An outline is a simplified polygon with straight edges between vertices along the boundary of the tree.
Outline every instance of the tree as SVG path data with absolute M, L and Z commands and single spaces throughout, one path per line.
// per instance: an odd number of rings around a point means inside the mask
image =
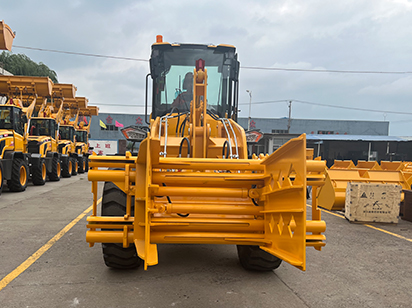
M 14 54 L 4 51 L 0 55 L 0 65 L 2 64 L 3 68 L 8 71 L 14 75 L 32 76 L 49 77 L 54 83 L 58 83 L 57 74 L 42 62 L 38 63 L 38 64 L 30 59 L 30 58 L 23 54 Z

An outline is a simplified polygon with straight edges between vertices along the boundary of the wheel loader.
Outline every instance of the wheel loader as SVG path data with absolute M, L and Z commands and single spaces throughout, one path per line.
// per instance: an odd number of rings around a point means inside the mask
M 49 98 L 44 98 L 43 102 L 37 100 L 35 111 L 35 116 L 29 120 L 29 128 L 28 147 L 31 177 L 34 185 L 44 185 L 47 177 L 52 181 L 59 181 L 61 176 L 61 155 L 58 150 L 58 124 L 62 120 L 63 114 L 63 100 L 66 98 L 74 98 L 76 89 L 72 84 L 54 84 L 52 88 L 52 94 Z M 59 102 L 60 108 L 55 108 L 56 102 Z
M 236 245 L 240 263 L 246 270 L 269 271 L 277 268 L 283 260 L 302 270 L 306 269 L 306 247 L 311 246 L 320 251 L 325 244 L 325 222 L 321 220 L 320 213 L 316 206 L 312 207 L 312 217 L 307 221 L 306 185 L 321 185 L 325 161 L 306 161 L 306 136 L 302 135 L 290 141 L 270 155 L 259 154 L 248 160 L 245 130 L 237 123 L 238 111 L 238 84 L 239 64 L 235 47 L 228 45 L 169 44 L 159 36 L 152 46 L 150 62 L 150 73 L 146 78 L 146 114 L 148 107 L 148 85 L 151 78 L 151 112 L 147 130 L 140 129 L 143 136 L 137 157 L 128 152 L 123 156 L 90 156 L 90 169 L 87 178 L 92 182 L 93 210 L 88 220 L 86 240 L 91 247 L 96 243 L 102 243 L 104 261 L 108 267 L 125 269 L 137 267 L 143 262 L 145 269 L 158 263 L 157 244 L 223 244 Z M 98 181 L 104 182 L 101 209 L 98 209 Z
M 75 150 L 78 156 L 78 173 L 88 172 L 89 168 L 89 134 L 92 116 L 98 116 L 98 107 L 94 106 L 89 106 L 86 108 L 79 108 L 79 120 L 81 116 L 81 121 L 77 122 L 75 133 L 76 141 L 75 146 Z
M 87 102 L 86 98 L 82 97 L 76 97 L 72 99 L 65 99 L 63 103 L 64 117 L 60 122 L 59 129 L 59 153 L 61 154 L 62 170 L 62 177 L 70 177 L 78 174 L 79 164 L 79 157 L 82 157 L 82 154 L 77 154 L 76 149 L 76 143 L 75 128 L 77 124 L 79 112 L 80 108 L 87 108 Z
M 0 166 L 1 190 L 5 179 L 10 191 L 25 191 L 30 174 L 29 163 L 31 156 L 27 150 L 28 140 L 28 119 L 30 119 L 35 109 L 37 96 L 46 97 L 51 95 L 52 81 L 47 77 L 0 76 L 0 94 L 2 102 L 0 106 Z

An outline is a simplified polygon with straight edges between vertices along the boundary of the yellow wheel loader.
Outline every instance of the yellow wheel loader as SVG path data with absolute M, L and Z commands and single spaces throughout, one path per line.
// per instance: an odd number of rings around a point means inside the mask
M 76 143 L 75 128 L 77 124 L 79 112 L 80 108 L 87 108 L 87 102 L 86 98 L 82 97 L 76 97 L 72 99 L 65 99 L 63 103 L 64 117 L 60 122 L 59 129 L 59 153 L 61 154 L 62 170 L 62 177 L 70 177 L 73 175 L 77 175 L 79 167 L 79 161 L 78 163 L 79 156 L 76 152 Z
M 29 120 L 28 152 L 31 154 L 29 159 L 31 168 L 32 181 L 34 185 L 45 185 L 47 175 L 50 181 L 59 181 L 61 176 L 61 155 L 58 151 L 58 126 L 63 116 L 63 106 L 62 101 L 66 98 L 74 98 L 76 89 L 72 84 L 53 84 L 49 97 L 44 98 L 42 103 L 38 98 L 35 110 L 35 116 Z M 55 107 L 56 102 L 60 102 L 60 108 Z
M 79 113 L 79 120 L 81 116 L 81 121 L 77 124 L 75 132 L 76 141 L 75 145 L 75 149 L 77 154 L 78 160 L 78 173 L 88 172 L 89 168 L 89 135 L 91 124 L 92 116 L 98 116 L 98 107 L 94 106 L 89 106 L 86 108 L 80 108 Z
M 271 155 L 254 155 L 252 160 L 248 158 L 245 130 L 237 123 L 238 109 L 238 84 L 239 64 L 235 47 L 230 45 L 171 44 L 164 41 L 158 35 L 156 43 L 151 46 L 150 73 L 146 78 L 146 90 L 150 76 L 152 80 L 152 111 L 148 122 L 148 131 L 132 132 L 135 136 L 143 135 L 137 157 L 128 152 L 123 156 L 90 156 L 90 169 L 87 177 L 92 181 L 93 203 L 92 215 L 88 219 L 86 240 L 92 246 L 96 243 L 102 243 L 104 260 L 107 266 L 115 268 L 134 268 L 144 262 L 144 268 L 158 264 L 157 244 L 225 244 L 236 245 L 240 264 L 247 270 L 269 271 L 277 268 L 283 260 L 302 270 L 306 269 L 306 246 L 312 246 L 319 250 L 325 245 L 325 222 L 321 220 L 319 210 L 314 206 L 310 221 L 306 215 L 306 187 L 309 182 L 320 182 L 326 164 L 321 161 L 306 161 L 306 137 L 303 135 L 290 141 Z M 99 181 L 105 182 L 101 210 L 97 208 L 97 185 Z M 146 92 L 146 111 L 148 106 Z
M 28 127 L 27 122 L 31 117 L 35 109 L 37 95 L 46 96 L 51 93 L 51 80 L 46 77 L 0 76 L 0 93 L 2 104 L 0 104 L 0 155 L 1 163 L 0 167 L 1 179 L 1 187 L 5 179 L 10 191 L 25 191 L 30 174 L 29 163 L 31 156 L 27 151 L 28 135 Z

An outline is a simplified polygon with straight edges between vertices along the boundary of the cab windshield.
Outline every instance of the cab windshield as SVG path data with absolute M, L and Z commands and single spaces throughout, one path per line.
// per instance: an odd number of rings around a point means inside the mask
M 26 123 L 24 119 L 25 117 L 21 109 L 17 107 L 13 106 L 0 106 L 0 129 L 4 129 L 13 130 L 17 133 L 23 135 L 24 133 L 24 124 Z
M 11 106 L 1 106 L 0 109 L 0 129 L 13 129 L 13 110 Z
M 67 140 L 74 141 L 74 127 L 70 126 L 60 126 L 59 131 L 60 139 L 63 140 Z
M 207 86 L 207 109 L 220 117 L 229 116 L 236 113 L 237 103 L 237 79 L 239 63 L 237 60 L 237 55 L 233 47 L 209 47 L 205 45 L 187 45 L 171 46 L 167 47 L 154 45 L 151 58 L 151 75 L 153 79 L 153 105 L 152 116 L 153 118 L 167 114 L 175 108 L 180 112 L 189 111 L 190 103 L 193 98 L 193 72 L 196 65 L 196 61 L 200 59 L 204 60 L 208 75 Z
M 76 138 L 76 142 L 80 142 L 85 143 L 87 142 L 87 132 L 85 131 L 76 131 L 75 134 Z
M 31 119 L 30 122 L 30 126 L 29 135 L 34 136 L 54 136 L 54 120 L 50 119 Z

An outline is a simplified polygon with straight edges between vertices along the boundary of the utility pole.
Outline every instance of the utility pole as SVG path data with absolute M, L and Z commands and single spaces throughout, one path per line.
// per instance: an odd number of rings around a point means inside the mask
M 248 131 L 250 131 L 251 114 L 251 110 L 252 96 L 252 91 L 248 90 L 246 90 L 247 94 L 248 92 L 250 97 L 249 106 L 249 110 L 248 125 Z
M 289 113 L 288 122 L 287 131 L 288 135 L 290 133 L 291 119 L 291 111 L 292 101 L 290 101 L 288 103 Z

